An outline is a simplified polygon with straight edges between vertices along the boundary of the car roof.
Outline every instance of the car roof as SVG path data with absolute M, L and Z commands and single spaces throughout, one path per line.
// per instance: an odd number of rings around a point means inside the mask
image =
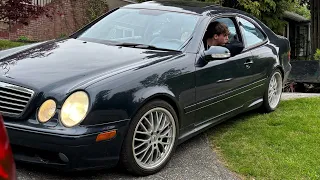
M 247 14 L 242 11 L 230 8 L 220 6 L 216 4 L 207 2 L 186 1 L 176 0 L 158 0 L 154 1 L 150 1 L 142 3 L 132 4 L 124 6 L 125 7 L 129 8 L 146 9 L 154 9 L 161 10 L 178 12 L 183 13 L 196 14 L 205 16 L 209 16 L 210 14 L 229 13 L 236 13 Z

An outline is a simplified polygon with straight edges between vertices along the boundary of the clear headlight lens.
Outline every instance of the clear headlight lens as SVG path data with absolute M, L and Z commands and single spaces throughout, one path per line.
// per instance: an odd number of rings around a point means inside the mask
M 68 127 L 72 127 L 79 124 L 85 117 L 87 113 L 89 106 L 89 99 L 88 94 L 82 91 L 78 91 L 69 96 L 64 103 L 61 110 L 61 121 L 64 126 Z
M 56 111 L 56 104 L 54 100 L 50 99 L 51 100 L 46 100 L 40 107 L 38 113 L 38 120 L 42 123 L 44 123 L 50 120 L 54 115 Z

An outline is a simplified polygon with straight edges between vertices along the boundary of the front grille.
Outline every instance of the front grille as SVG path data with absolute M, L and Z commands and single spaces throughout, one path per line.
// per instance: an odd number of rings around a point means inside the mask
M 14 85 L 2 82 L 0 82 L 0 113 L 1 113 L 6 116 L 17 117 L 21 116 L 27 107 L 34 93 L 35 92 L 31 90 L 26 88 Z

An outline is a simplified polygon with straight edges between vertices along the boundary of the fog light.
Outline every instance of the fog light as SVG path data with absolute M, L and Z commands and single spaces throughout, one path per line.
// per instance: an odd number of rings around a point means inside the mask
M 104 132 L 99 134 L 96 139 L 96 142 L 107 140 L 112 139 L 114 136 L 115 138 L 116 132 L 116 130 L 111 130 L 113 131 Z
M 59 155 L 59 157 L 63 162 L 68 163 L 69 161 L 68 157 L 64 154 L 62 153 L 57 154 Z

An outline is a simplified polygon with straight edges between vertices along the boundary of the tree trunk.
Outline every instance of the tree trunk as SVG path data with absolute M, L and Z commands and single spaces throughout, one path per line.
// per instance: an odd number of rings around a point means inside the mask
M 311 20 L 312 24 L 311 26 L 312 30 L 311 33 L 312 37 L 311 39 L 312 51 L 312 55 L 315 53 L 316 49 L 320 49 L 320 14 L 320 1 L 318 0 L 311 0 Z

